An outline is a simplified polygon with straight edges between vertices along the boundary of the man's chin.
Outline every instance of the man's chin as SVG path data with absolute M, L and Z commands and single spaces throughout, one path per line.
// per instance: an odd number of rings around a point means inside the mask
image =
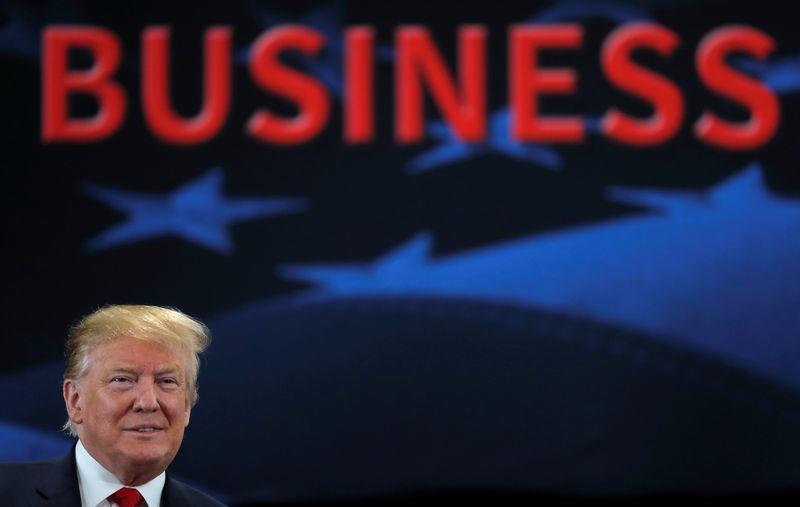
M 131 443 L 124 448 L 124 453 L 129 462 L 134 466 L 138 468 L 144 468 L 154 466 L 165 468 L 172 460 L 177 453 L 177 449 L 172 449 L 167 445 L 162 442 L 152 441 L 139 441 Z

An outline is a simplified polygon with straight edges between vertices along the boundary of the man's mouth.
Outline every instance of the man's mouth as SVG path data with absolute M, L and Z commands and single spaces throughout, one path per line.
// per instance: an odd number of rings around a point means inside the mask
M 146 434 L 151 434 L 163 430 L 163 428 L 155 426 L 141 426 L 139 427 L 126 428 L 126 431 L 137 433 Z

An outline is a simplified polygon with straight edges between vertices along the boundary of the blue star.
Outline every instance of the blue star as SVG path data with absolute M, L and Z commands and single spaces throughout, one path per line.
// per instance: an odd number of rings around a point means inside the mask
M 311 11 L 296 23 L 313 28 L 325 36 L 325 45 L 318 54 L 312 57 L 302 56 L 292 53 L 287 54 L 287 61 L 298 64 L 322 82 L 340 100 L 344 94 L 342 70 L 344 65 L 343 60 L 342 6 L 340 2 L 332 2 L 323 5 Z M 283 14 L 256 3 L 249 3 L 250 10 L 257 23 L 264 28 L 293 22 Z M 380 45 L 375 48 L 376 58 L 382 61 L 391 61 L 394 56 L 393 49 Z M 246 65 L 250 57 L 251 44 L 237 52 L 236 57 L 237 63 Z
M 84 247 L 88 253 L 162 236 L 176 236 L 223 254 L 232 254 L 234 247 L 227 226 L 237 222 L 252 220 L 263 217 L 300 212 L 308 208 L 306 199 L 281 197 L 273 198 L 245 198 L 227 199 L 221 194 L 222 170 L 212 169 L 202 176 L 185 184 L 167 195 L 146 194 L 114 189 L 92 184 L 83 185 L 86 194 L 128 215 L 128 219 L 88 241 Z
M 705 191 L 652 188 L 610 188 L 609 195 L 613 200 L 645 208 L 649 211 L 545 233 L 538 233 L 455 253 L 431 256 L 432 235 L 424 231 L 376 259 L 349 263 L 292 264 L 279 266 L 277 272 L 284 278 L 310 283 L 314 286 L 296 297 L 312 299 L 391 296 L 468 299 L 547 309 L 641 330 L 714 354 L 800 388 L 800 371 L 797 367 L 799 324 L 800 288 L 795 282 L 800 276 L 800 237 L 795 233 L 800 222 L 800 200 L 775 195 L 764 185 L 760 164 L 754 163 Z
M 560 170 L 563 166 L 563 159 L 557 150 L 550 145 L 517 141 L 511 138 L 509 109 L 504 107 L 495 111 L 489 119 L 487 140 L 483 142 L 475 143 L 464 142 L 457 138 L 447 124 L 441 121 L 431 121 L 426 123 L 426 133 L 432 138 L 439 140 L 440 144 L 424 151 L 407 162 L 405 169 L 409 174 L 418 174 L 437 169 L 445 165 L 471 159 L 489 153 L 498 154 L 523 162 L 541 166 L 554 171 Z M 595 117 L 584 117 L 586 132 L 593 134 L 599 131 L 600 119 Z
M 306 16 L 300 23 L 318 30 L 325 36 L 325 47 L 314 57 L 300 57 L 290 54 L 289 59 L 298 63 L 326 85 L 337 97 L 342 97 L 343 93 L 342 80 L 342 72 L 341 13 L 339 4 L 328 4 L 316 9 Z M 285 24 L 290 21 L 279 12 L 270 10 L 263 6 L 251 2 L 250 9 L 256 20 L 263 28 L 281 24 Z M 237 52 L 237 62 L 245 64 L 250 58 L 251 45 Z
M 744 71 L 753 75 L 762 81 L 775 92 L 780 95 L 792 93 L 800 91 L 800 56 L 774 58 L 764 62 L 749 58 L 742 57 L 731 60 L 733 64 Z
M 0 29 L 0 52 L 6 54 L 23 56 L 29 58 L 38 58 L 39 54 L 38 33 L 37 29 L 21 12 L 17 12 L 13 10 L 11 5 L 6 7 L 7 22 Z
M 52 0 L 47 2 L 31 2 L 9 1 L 0 3 L 0 19 L 4 18 L 4 22 L 0 27 L 0 53 L 28 59 L 39 59 L 41 54 L 40 42 L 44 28 L 51 24 L 79 24 L 81 20 L 82 2 L 63 0 Z
M 493 113 L 490 119 L 487 140 L 481 143 L 469 143 L 459 140 L 447 125 L 439 120 L 426 123 L 426 129 L 429 135 L 440 140 L 441 144 L 423 152 L 409 161 L 406 166 L 406 171 L 412 174 L 417 174 L 436 169 L 444 165 L 474 158 L 485 153 L 498 153 L 519 160 L 543 166 L 551 170 L 560 170 L 563 161 L 557 151 L 545 145 L 517 142 L 510 137 L 509 126 L 509 115 L 507 107 Z
M 637 21 L 651 20 L 652 18 L 646 11 L 628 2 L 585 0 L 562 0 L 539 12 L 530 18 L 528 22 L 546 23 L 593 18 L 603 18 L 618 23 Z
M 429 231 L 420 231 L 414 237 L 370 262 L 350 263 L 331 263 L 308 265 L 285 264 L 278 266 L 277 273 L 283 278 L 315 284 L 327 291 L 339 293 L 359 293 L 367 287 L 378 288 L 387 288 L 382 282 L 386 280 L 394 280 L 398 285 L 388 290 L 402 292 L 408 288 L 412 293 L 415 288 L 419 288 L 418 281 L 414 275 L 422 270 L 431 270 L 434 266 L 431 257 L 433 238 Z

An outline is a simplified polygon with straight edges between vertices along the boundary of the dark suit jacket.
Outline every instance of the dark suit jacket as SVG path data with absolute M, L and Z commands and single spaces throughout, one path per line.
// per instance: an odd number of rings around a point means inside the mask
M 81 501 L 75 461 L 74 447 L 72 452 L 65 456 L 38 462 L 0 464 L 0 507 L 81 507 Z M 161 507 L 225 507 L 222 503 L 172 478 L 167 474 L 161 500 Z

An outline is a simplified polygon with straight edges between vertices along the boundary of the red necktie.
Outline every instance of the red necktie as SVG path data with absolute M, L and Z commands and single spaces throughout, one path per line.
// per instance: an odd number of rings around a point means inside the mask
M 121 507 L 135 507 L 144 499 L 138 490 L 130 488 L 122 488 L 117 491 L 108 497 L 108 499 L 116 503 Z

